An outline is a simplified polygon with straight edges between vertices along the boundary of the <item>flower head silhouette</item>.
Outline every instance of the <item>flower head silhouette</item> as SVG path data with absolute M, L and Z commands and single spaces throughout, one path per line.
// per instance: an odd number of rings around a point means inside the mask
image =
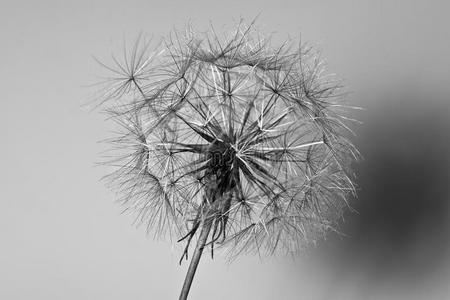
M 197 34 L 189 27 L 185 33 L 175 32 L 154 49 L 140 39 L 119 59 L 113 57 L 113 66 L 104 65 L 113 75 L 106 83 L 101 102 L 109 116 L 120 125 L 121 133 L 110 141 L 117 153 L 109 162 L 116 170 L 107 177 L 113 188 L 119 190 L 124 208 L 135 213 L 137 221 L 159 236 L 169 236 L 186 244 L 180 262 L 187 257 L 192 238 L 197 236 L 197 243 L 180 299 L 186 299 L 203 247 L 210 246 L 212 256 L 216 247 L 228 246 L 233 254 L 254 250 L 271 254 L 277 251 L 296 251 L 320 238 L 335 225 L 347 204 L 346 198 L 354 189 L 349 169 L 350 162 L 358 157 L 358 152 L 346 137 L 348 116 L 344 116 L 348 107 L 342 104 L 341 85 L 330 76 L 325 75 L 323 65 L 316 51 L 304 45 L 298 45 L 289 41 L 277 47 L 272 46 L 269 39 L 262 38 L 254 29 L 253 23 L 247 26 L 242 21 L 233 32 L 220 36 L 213 30 Z

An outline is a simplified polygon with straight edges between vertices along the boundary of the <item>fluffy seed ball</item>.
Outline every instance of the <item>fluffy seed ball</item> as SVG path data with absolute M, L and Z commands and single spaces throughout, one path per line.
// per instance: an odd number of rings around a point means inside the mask
M 103 90 L 102 103 L 110 117 L 120 125 L 121 135 L 110 140 L 114 151 L 114 158 L 107 163 L 116 168 L 108 177 L 111 187 L 117 190 L 125 209 L 136 214 L 137 221 L 159 236 L 169 235 L 177 240 L 193 235 L 203 219 L 209 219 L 214 224 L 209 239 L 210 244 L 229 245 L 233 251 L 295 251 L 323 237 L 326 232 L 333 229 L 347 204 L 346 198 L 354 189 L 349 171 L 349 164 L 358 156 L 357 151 L 345 137 L 348 132 L 346 111 L 339 83 L 325 73 L 317 52 L 310 48 L 289 41 L 276 47 L 248 26 L 241 23 L 235 30 L 222 36 L 217 35 L 214 30 L 198 34 L 188 28 L 185 33 L 175 32 L 154 49 L 140 39 L 121 59 L 113 58 L 113 66 L 104 65 L 112 74 Z

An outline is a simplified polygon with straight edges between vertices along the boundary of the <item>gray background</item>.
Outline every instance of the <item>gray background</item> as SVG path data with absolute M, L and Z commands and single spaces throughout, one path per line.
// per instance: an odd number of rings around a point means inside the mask
M 203 258 L 191 291 L 191 299 L 450 299 L 449 244 L 449 133 L 450 26 L 448 1 L 329 1 L 165 1 L 1 1 L 0 8 L 1 65 L 0 72 L 1 171 L 0 176 L 0 299 L 176 299 L 188 265 L 178 266 L 180 250 L 163 241 L 156 241 L 131 225 L 132 217 L 119 214 L 120 208 L 113 203 L 114 197 L 98 180 L 106 171 L 94 165 L 104 147 L 98 141 L 109 136 L 112 128 L 97 111 L 91 112 L 82 107 L 93 91 L 86 86 L 95 82 L 101 69 L 91 57 L 107 58 L 112 51 L 119 49 L 123 38 L 133 39 L 141 31 L 159 37 L 167 34 L 173 27 L 182 28 L 190 18 L 197 29 L 207 29 L 210 20 L 219 28 L 224 24 L 231 25 L 242 16 L 249 21 L 259 13 L 258 25 L 267 32 L 275 31 L 279 40 L 302 33 L 302 39 L 321 48 L 331 71 L 343 77 L 352 93 L 349 99 L 354 104 L 364 106 L 367 110 L 356 114 L 365 124 L 357 128 L 358 137 L 355 141 L 365 156 L 365 161 L 357 166 L 362 190 L 355 206 L 360 213 L 348 216 L 343 227 L 350 238 L 333 237 L 310 253 L 296 258 L 279 257 L 260 261 L 258 257 L 245 256 L 228 265 L 220 256 L 213 261 L 207 256 Z

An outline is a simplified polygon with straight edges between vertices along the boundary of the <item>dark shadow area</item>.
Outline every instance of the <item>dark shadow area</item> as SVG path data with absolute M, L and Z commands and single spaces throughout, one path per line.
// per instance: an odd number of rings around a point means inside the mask
M 382 289 L 387 286 L 419 288 L 437 279 L 448 282 L 449 255 L 450 249 L 449 194 L 450 138 L 449 103 L 445 101 L 418 99 L 413 96 L 401 96 L 376 105 L 365 112 L 364 124 L 359 128 L 357 144 L 364 157 L 363 161 L 355 165 L 358 176 L 359 193 L 358 198 L 353 200 L 353 207 L 359 212 L 355 214 L 349 213 L 340 230 L 349 236 L 344 237 L 334 236 L 319 249 L 319 259 L 324 260 L 328 263 L 335 279 L 334 286 L 338 286 L 345 276 L 352 284 L 360 279 L 349 279 L 363 276 L 364 287 L 358 287 L 363 295 L 372 295 L 371 291 Z

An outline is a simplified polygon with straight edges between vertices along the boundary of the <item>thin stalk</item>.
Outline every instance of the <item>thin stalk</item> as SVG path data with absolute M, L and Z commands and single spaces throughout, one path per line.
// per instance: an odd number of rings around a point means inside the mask
M 179 300 L 186 300 L 197 268 L 210 231 L 212 224 L 212 220 L 207 219 L 203 221 L 202 227 L 199 238 L 198 238 L 195 250 L 190 262 L 190 263 L 185 279 L 182 290 L 180 295 Z

